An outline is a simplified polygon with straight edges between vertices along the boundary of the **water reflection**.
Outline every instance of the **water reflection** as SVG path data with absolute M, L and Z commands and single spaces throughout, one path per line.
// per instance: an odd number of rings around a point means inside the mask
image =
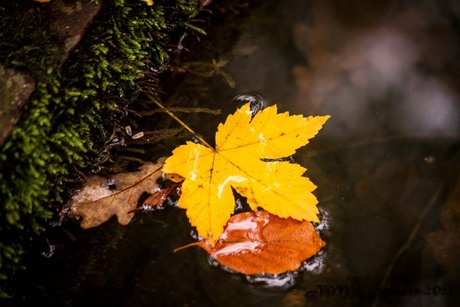
M 316 258 L 317 262 L 306 262 L 297 277 L 296 285 L 303 298 L 285 292 L 281 304 L 310 306 L 391 304 L 419 304 L 428 298 L 421 295 L 411 297 L 389 296 L 381 291 L 386 288 L 398 289 L 451 285 L 460 274 L 435 271 L 438 267 L 423 237 L 439 227 L 439 210 L 444 204 L 441 196 L 432 208 L 432 198 L 440 187 L 449 190 L 457 179 L 459 158 L 458 151 L 460 124 L 459 80 L 456 71 L 460 71 L 460 41 L 454 24 L 459 19 L 449 12 L 451 3 L 418 2 L 414 1 L 376 3 L 356 0 L 350 6 L 335 0 L 311 2 L 311 6 L 299 1 L 288 1 L 278 4 L 267 5 L 264 18 L 241 37 L 226 68 L 235 82 L 235 89 L 230 91 L 221 90 L 216 99 L 223 101 L 239 92 L 257 91 L 292 114 L 297 113 L 332 116 L 319 137 L 296 155 L 296 161 L 308 168 L 308 174 L 318 186 L 319 204 L 328 214 L 322 217 L 330 219 L 330 226 L 322 235 L 328 243 L 324 253 Z M 344 298 L 333 294 L 311 297 L 306 296 L 316 285 L 347 288 L 348 297 Z M 454 297 L 437 296 L 429 299 L 431 304 L 445 304 L 455 301 Z M 313 146 L 331 147 L 324 154 L 308 155 Z M 420 214 L 429 209 L 430 215 Z
M 239 94 L 234 97 L 232 101 L 236 106 L 240 107 L 246 103 L 250 102 L 250 106 L 253 117 L 258 111 L 265 109 L 269 104 L 265 98 L 259 93 L 253 92 L 255 93 L 249 93 Z
M 424 80 L 415 80 L 414 83 L 409 85 L 405 95 L 405 100 L 398 111 L 396 115 L 399 119 L 399 127 L 401 132 L 409 134 L 421 133 L 432 134 L 444 133 L 444 134 L 456 132 L 460 130 L 460 117 L 459 100 L 457 94 L 440 80 L 436 78 L 427 78 Z
M 443 259 L 454 259 L 460 226 L 453 219 L 441 218 L 441 210 L 448 216 L 457 216 L 458 203 L 445 210 L 447 195 L 456 195 L 453 188 L 458 181 L 460 114 L 459 91 L 460 52 L 459 38 L 454 26 L 459 18 L 451 6 L 454 1 L 374 1 L 354 0 L 346 3 L 338 0 L 310 1 L 270 1 L 244 18 L 247 23 L 232 52 L 218 55 L 230 60 L 223 69 L 235 80 L 235 88 L 192 75 L 193 86 L 200 93 L 181 92 L 179 84 L 174 84 L 173 94 L 188 99 L 206 94 L 199 106 L 222 109 L 222 120 L 244 101 L 254 101 L 258 108 L 277 102 L 280 111 L 288 111 L 292 114 L 332 114 L 331 118 L 317 137 L 307 147 L 296 154 L 295 161 L 308 168 L 308 175 L 318 186 L 317 193 L 322 221 L 316 228 L 328 245 L 320 254 L 305 262 L 299 271 L 278 276 L 247 277 L 225 271 L 197 247 L 172 254 L 172 250 L 199 238 L 192 231 L 184 213 L 172 205 L 162 211 L 139 215 L 128 228 L 113 223 L 83 234 L 71 227 L 69 233 L 80 235 L 46 261 L 43 271 L 36 276 L 45 276 L 49 281 L 35 279 L 38 286 L 46 283 L 42 301 L 87 303 L 112 302 L 116 305 L 165 306 L 175 305 L 206 306 L 370 306 L 380 294 L 387 305 L 455 305 L 460 289 L 455 288 L 455 295 L 390 295 L 414 289 L 431 290 L 457 285 L 460 274 L 455 261 L 442 263 Z M 212 140 L 216 125 L 203 122 L 203 115 L 198 115 L 197 131 Z M 442 192 L 427 215 L 422 214 L 439 188 Z M 174 148 L 182 140 L 161 144 L 165 148 Z M 57 267 L 66 267 L 65 273 L 51 272 Z M 426 244 L 425 237 L 432 237 L 434 248 Z M 421 226 L 411 240 L 411 234 L 417 225 Z M 398 261 L 392 262 L 401 250 Z M 388 274 L 384 287 L 379 288 Z M 191 114 L 186 121 L 193 122 Z M 152 129 L 150 120 L 146 126 Z
M 424 3 L 414 3 L 408 7 L 397 8 L 390 2 L 377 18 L 359 26 L 355 24 L 356 13 L 345 20 L 337 18 L 334 14 L 338 8 L 334 6 L 334 1 L 314 2 L 312 13 L 312 23 L 298 22 L 293 25 L 292 35 L 296 47 L 307 59 L 307 65 L 296 65 L 292 69 L 297 89 L 295 102 L 299 109 L 308 112 L 331 113 L 335 119 L 335 128 L 332 123 L 327 130 L 332 136 L 363 135 L 361 130 L 375 127 L 374 121 L 381 122 L 386 116 L 387 132 L 408 134 L 421 133 L 452 133 L 460 131 L 459 85 L 452 70 L 460 68 L 457 58 L 460 48 L 457 34 L 453 28 L 452 20 L 442 13 L 442 8 Z

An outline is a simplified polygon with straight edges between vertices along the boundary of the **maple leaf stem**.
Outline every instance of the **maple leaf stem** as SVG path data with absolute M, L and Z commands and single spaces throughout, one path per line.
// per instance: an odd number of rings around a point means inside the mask
M 203 243 L 200 241 L 196 241 L 198 242 L 193 242 L 183 246 L 181 246 L 173 250 L 174 253 L 187 248 L 195 246 L 199 246 Z
M 177 117 L 170 111 L 165 107 L 156 99 L 154 97 L 147 93 L 145 93 L 148 98 L 156 104 L 170 116 L 175 120 L 189 132 L 192 134 L 201 142 L 207 147 L 213 150 L 215 149 L 209 144 L 200 136 L 185 123 L 180 119 Z

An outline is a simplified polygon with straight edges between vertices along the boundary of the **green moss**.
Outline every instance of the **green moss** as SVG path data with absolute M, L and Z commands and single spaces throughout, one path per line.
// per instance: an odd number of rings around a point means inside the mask
M 1 148 L 0 157 L 0 278 L 2 287 L 22 267 L 21 262 L 25 251 L 31 243 L 46 227 L 48 221 L 67 197 L 68 183 L 79 178 L 74 173 L 74 169 L 88 169 L 95 165 L 108 131 L 123 109 L 135 100 L 140 90 L 139 82 L 149 68 L 164 65 L 169 59 L 168 47 L 172 40 L 188 28 L 187 21 L 196 14 L 196 1 L 155 1 L 155 6 L 146 6 L 142 1 L 105 0 L 103 8 L 82 41 L 60 69 L 55 65 L 59 60 L 63 46 L 49 30 L 49 26 L 40 6 L 27 1 L 0 4 L 0 61 L 9 67 L 24 71 L 37 79 L 37 89 L 23 110 L 23 116 Z

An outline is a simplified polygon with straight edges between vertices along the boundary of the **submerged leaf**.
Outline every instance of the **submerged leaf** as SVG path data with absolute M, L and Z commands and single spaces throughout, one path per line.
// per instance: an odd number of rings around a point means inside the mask
M 214 247 L 204 240 L 198 244 L 204 249 L 217 261 L 222 265 L 238 272 L 249 275 L 256 274 L 277 274 L 297 270 L 303 261 L 316 254 L 325 245 L 310 222 L 295 220 L 291 218 L 281 218 L 264 211 L 242 213 L 232 216 L 220 238 Z
M 99 176 L 90 176 L 82 189 L 73 196 L 69 204 L 71 217 L 80 216 L 84 219 L 80 224 L 82 228 L 89 228 L 97 226 L 109 220 L 112 216 L 116 215 L 120 224 L 126 225 L 131 221 L 140 196 L 145 192 L 149 193 L 153 193 L 158 186 L 156 182 L 161 175 L 161 169 L 163 165 L 164 159 L 160 159 L 156 164 L 152 163 L 147 163 L 140 167 L 139 171 L 114 175 L 110 179 Z
M 303 176 L 306 169 L 299 165 L 285 161 L 276 161 L 275 159 L 285 158 L 295 153 L 296 149 L 308 143 L 309 139 L 315 136 L 330 116 L 304 117 L 300 115 L 290 115 L 286 112 L 278 114 L 276 104 L 259 112 L 253 117 L 248 103 L 229 116 L 224 124 L 220 124 L 216 136 L 216 149 L 191 142 L 176 148 L 172 156 L 167 159 L 162 171 L 167 174 L 177 174 L 185 178 L 182 187 L 182 194 L 178 202 L 179 206 L 187 210 L 187 215 L 192 225 L 196 227 L 199 235 L 214 245 L 234 210 L 235 205 L 232 188 L 247 198 L 248 203 L 253 210 L 260 207 L 281 217 L 291 217 L 298 220 L 318 221 L 317 198 L 311 193 L 316 187 L 308 178 Z

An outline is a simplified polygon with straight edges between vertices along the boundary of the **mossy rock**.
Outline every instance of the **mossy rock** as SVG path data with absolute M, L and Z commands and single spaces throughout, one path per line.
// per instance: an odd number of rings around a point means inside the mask
M 167 64 L 170 56 L 170 46 L 186 31 L 193 31 L 188 22 L 197 12 L 197 1 L 186 0 L 172 1 L 155 1 L 151 7 L 139 0 L 104 0 L 101 10 L 80 42 L 68 56 L 66 41 L 52 30 L 52 21 L 44 4 L 36 3 L 30 0 L 12 1 L 0 1 L 0 62 L 6 67 L 21 71 L 33 77 L 37 82 L 36 90 L 24 107 L 22 116 L 2 145 L 0 153 L 0 281 L 1 289 L 8 291 L 8 283 L 23 266 L 24 253 L 32 244 L 32 240 L 42 233 L 52 219 L 57 220 L 57 211 L 68 196 L 68 188 L 81 179 L 75 170 L 90 171 L 102 156 L 101 151 L 114 123 L 122 117 L 126 108 L 137 99 L 141 89 L 140 82 L 149 70 Z

